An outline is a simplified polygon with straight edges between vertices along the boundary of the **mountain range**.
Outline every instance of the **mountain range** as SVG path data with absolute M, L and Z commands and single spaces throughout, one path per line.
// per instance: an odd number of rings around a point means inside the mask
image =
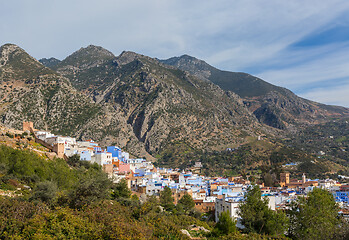
M 20 128 L 23 120 L 33 121 L 36 128 L 43 129 L 47 128 L 57 134 L 69 135 L 82 139 L 92 138 L 104 145 L 116 144 L 138 157 L 155 158 L 175 144 L 206 151 L 219 151 L 240 146 L 246 143 L 252 138 L 262 135 L 271 138 L 275 138 L 299 131 L 309 126 L 326 122 L 335 118 L 349 117 L 349 108 L 322 104 L 298 97 L 288 89 L 276 86 L 249 74 L 223 71 L 213 67 L 203 61 L 187 55 L 161 60 L 132 52 L 124 51 L 118 56 L 101 47 L 91 45 L 80 49 L 61 61 L 54 58 L 36 60 L 18 46 L 11 44 L 4 44 L 0 49 L 0 122 L 9 127 Z

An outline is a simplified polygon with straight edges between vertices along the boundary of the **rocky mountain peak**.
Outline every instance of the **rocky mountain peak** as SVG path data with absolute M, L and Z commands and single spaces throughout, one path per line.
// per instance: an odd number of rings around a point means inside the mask
M 75 52 L 77 53 L 85 55 L 90 55 L 90 54 L 102 56 L 115 57 L 113 53 L 112 53 L 106 49 L 100 46 L 90 45 L 89 44 L 86 48 L 82 47 L 77 51 Z
M 137 59 L 137 60 L 146 59 L 150 60 L 151 58 L 145 56 L 131 51 L 123 51 L 117 58 L 117 60 L 118 64 L 123 65 L 127 64 Z
M 207 80 L 209 79 L 211 75 L 211 71 L 215 69 L 204 61 L 191 56 L 185 54 L 179 57 L 173 57 L 166 60 L 160 60 L 162 63 L 173 66 L 182 70 L 189 72 L 189 73 L 198 77 L 202 79 Z
M 25 57 L 23 56 L 24 54 L 26 58 L 31 58 L 29 59 L 37 62 L 37 60 L 36 59 L 32 57 L 28 54 L 21 48 L 18 46 L 17 45 L 8 43 L 0 47 L 0 66 L 4 66 L 12 59 L 14 59 L 20 57 Z
M 115 58 L 114 54 L 107 50 L 99 46 L 90 45 L 84 48 L 81 48 L 66 58 L 61 62 L 52 68 L 56 70 L 61 68 L 70 67 L 88 68 L 94 66 L 101 64 L 114 58 Z
M 213 67 L 211 67 L 211 66 L 204 61 L 188 55 L 186 54 L 183 55 L 179 57 L 173 57 L 166 60 L 162 60 L 162 62 L 164 62 L 166 64 L 178 67 L 183 66 L 191 67 L 189 66 L 194 65 L 196 66 L 196 70 L 207 70 Z
M 25 51 L 18 46 L 14 44 L 8 43 L 6 45 L 5 43 L 2 47 L 1 45 L 0 52 L 2 53 L 4 51 L 9 52 L 13 52 L 17 50 Z
M 42 65 L 41 63 L 31 56 L 21 48 L 16 45 L 12 44 L 6 44 L 0 47 L 0 82 L 6 81 L 26 80 L 30 80 L 36 78 L 40 75 L 53 74 L 51 70 Z

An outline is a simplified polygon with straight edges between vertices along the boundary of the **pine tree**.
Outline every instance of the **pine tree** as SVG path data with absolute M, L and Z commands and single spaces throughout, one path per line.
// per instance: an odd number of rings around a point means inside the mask
M 195 207 L 195 203 L 192 197 L 187 193 L 186 192 L 178 202 L 186 213 L 193 209 Z
M 338 207 L 331 193 L 326 190 L 317 188 L 310 192 L 307 197 L 299 198 L 298 201 L 293 204 L 289 215 L 291 223 L 290 225 L 289 234 L 292 238 L 301 239 L 334 239 L 335 234 L 340 231 L 341 225 L 340 226 L 341 220 L 338 216 Z
M 239 206 L 239 213 L 238 213 L 241 218 L 241 222 L 245 227 L 244 231 L 248 232 L 273 235 L 283 235 L 287 228 L 288 222 L 286 215 L 282 212 L 276 212 L 272 210 L 268 207 L 268 198 L 262 198 L 260 189 L 258 185 L 253 187 L 249 187 L 247 191 L 243 202 Z
M 167 186 L 165 186 L 163 191 L 161 192 L 160 193 L 160 205 L 165 208 L 165 210 L 169 211 L 174 209 L 174 204 L 173 202 L 174 200 L 172 196 L 172 192 L 170 188 Z
M 123 179 L 118 182 L 118 183 L 113 186 L 112 198 L 114 199 L 123 198 L 130 198 L 131 196 L 131 191 L 128 187 L 127 183 L 125 179 Z
M 236 227 L 236 223 L 232 219 L 229 211 L 224 211 L 226 212 L 222 212 L 219 217 L 219 221 L 215 226 L 214 230 L 213 231 L 214 235 L 227 235 L 229 234 L 237 231 Z

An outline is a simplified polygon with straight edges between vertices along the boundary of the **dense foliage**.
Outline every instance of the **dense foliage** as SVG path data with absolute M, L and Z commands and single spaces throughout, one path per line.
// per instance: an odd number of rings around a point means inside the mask
M 35 204 L 31 202 L 23 201 L 12 199 L 0 198 L 0 239 L 14 238 L 19 239 L 103 239 L 156 239 L 160 238 L 173 239 L 186 239 L 186 237 L 180 233 L 180 228 L 185 228 L 192 224 L 199 224 L 209 228 L 206 224 L 192 217 L 185 215 L 170 215 L 165 212 L 159 212 L 158 210 L 142 209 L 146 211 L 138 212 L 145 205 L 129 206 L 125 206 L 117 202 L 104 201 L 86 206 L 83 210 L 76 210 L 66 207 L 56 207 L 52 209 L 48 208 L 46 204 Z
M 24 184 L 29 184 L 32 190 L 26 190 L 16 191 L 19 195 L 15 198 L 0 197 L 0 239 L 14 238 L 19 239 L 133 239 L 187 239 L 179 230 L 194 224 L 210 228 L 205 222 L 178 211 L 176 215 L 169 211 L 162 211 L 159 202 L 153 197 L 142 203 L 129 190 L 125 180 L 114 185 L 101 170 L 98 165 L 91 165 L 80 161 L 74 156 L 68 159 L 69 166 L 63 159 L 48 160 L 28 151 L 17 150 L 1 145 L 0 154 L 2 189 L 16 190 L 16 187 L 24 188 Z M 164 206 L 170 206 L 168 210 L 174 210 L 174 204 L 167 202 L 172 199 L 169 187 L 161 201 Z M 186 200 L 182 203 L 186 206 Z
M 288 225 L 288 220 L 283 212 L 273 211 L 268 207 L 268 198 L 262 198 L 260 188 L 257 186 L 248 188 L 244 201 L 239 205 L 239 214 L 241 218 L 241 222 L 245 227 L 244 231 L 249 232 L 266 234 L 273 235 L 283 235 L 287 229 Z
M 178 201 L 177 208 L 180 205 L 186 213 L 187 213 L 193 209 L 194 209 L 195 205 L 195 203 L 192 197 L 187 193 L 185 193 L 182 198 Z
M 125 180 L 116 184 L 112 183 L 98 165 L 92 165 L 81 162 L 74 155 L 66 162 L 61 159 L 48 160 L 28 151 L 17 150 L 0 145 L 1 183 L 1 189 L 12 190 L 18 194 L 13 197 L 0 197 L 0 239 L 189 239 L 181 230 L 186 229 L 191 236 L 212 239 L 267 239 L 271 238 L 284 239 L 288 228 L 288 237 L 295 239 L 319 239 L 319 235 L 326 239 L 346 239 L 348 232 L 347 224 L 338 216 L 338 209 L 331 194 L 324 190 L 316 189 L 306 198 L 302 198 L 292 205 L 292 210 L 288 212 L 287 216 L 282 212 L 276 212 L 269 209 L 267 200 L 262 198 L 260 189 L 256 186 L 248 190 L 244 201 L 240 206 L 240 215 L 245 229 L 239 231 L 227 212 L 222 213 L 217 224 L 210 221 L 203 221 L 201 214 L 194 210 L 194 202 L 190 195 L 186 194 L 182 196 L 177 205 L 174 204 L 171 189 L 167 187 L 161 192 L 159 198 L 153 196 L 140 201 L 136 195 L 132 195 Z M 205 230 L 192 230 L 192 226 L 203 226 Z M 31 189 L 25 188 L 25 184 L 30 185 Z M 287 227 L 290 220 L 290 228 Z
M 174 200 L 172 196 L 172 192 L 170 188 L 166 186 L 165 186 L 164 190 L 160 192 L 160 205 L 166 210 L 173 210 L 174 208 L 173 200 L 174 202 Z
M 290 236 L 297 239 L 339 239 L 344 237 L 342 231 L 347 227 L 345 222 L 343 222 L 338 216 L 338 211 L 339 209 L 332 195 L 328 191 L 321 189 L 315 189 L 308 194 L 307 198 L 300 198 L 297 202 L 293 204 L 292 208 L 289 212 L 289 217 L 291 221 L 289 232 Z
M 219 236 L 223 235 L 227 235 L 237 231 L 236 226 L 236 222 L 232 220 L 232 219 L 230 216 L 230 212 L 228 211 L 224 212 L 223 211 L 219 217 L 219 220 L 215 227 L 213 231 L 213 235 Z
M 4 145 L 0 145 L 0 173 L 2 176 L 0 179 L 1 185 L 11 187 L 9 182 L 17 181 L 32 187 L 36 186 L 40 182 L 51 181 L 55 183 L 60 190 L 70 189 L 78 180 L 81 177 L 85 174 L 83 170 L 71 169 L 63 159 L 56 159 L 53 161 L 49 161 L 37 155 L 25 150 L 23 151 L 11 148 Z M 97 166 L 93 167 L 97 169 Z

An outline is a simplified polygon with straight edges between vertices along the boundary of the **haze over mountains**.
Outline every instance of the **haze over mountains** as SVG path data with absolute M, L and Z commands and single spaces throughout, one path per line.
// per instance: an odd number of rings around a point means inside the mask
M 246 141 L 246 137 L 265 134 L 273 136 L 298 129 L 305 126 L 327 121 L 332 118 L 349 116 L 349 108 L 325 105 L 298 97 L 287 89 L 275 86 L 248 74 L 221 71 L 196 58 L 185 55 L 164 60 L 155 59 L 132 52 L 124 52 L 117 56 L 105 49 L 92 45 L 80 49 L 61 61 L 53 58 L 37 61 L 16 45 L 6 44 L 0 48 L 0 82 L 1 88 L 0 113 L 1 123 L 10 127 L 20 128 L 23 120 L 33 121 L 38 129 L 48 127 L 56 133 L 74 136 L 81 139 L 92 138 L 104 144 L 117 144 L 137 156 L 154 157 L 172 143 L 187 144 L 196 149 L 218 150 L 238 146 Z

